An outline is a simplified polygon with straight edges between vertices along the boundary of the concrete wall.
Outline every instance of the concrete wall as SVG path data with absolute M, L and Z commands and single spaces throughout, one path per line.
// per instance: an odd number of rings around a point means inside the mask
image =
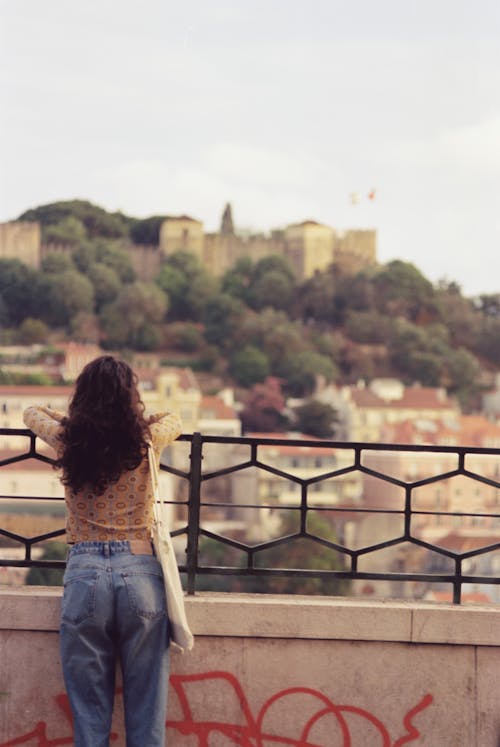
M 500 740 L 500 614 L 497 608 L 386 602 L 380 603 L 341 599 L 201 594 L 187 601 L 188 614 L 197 639 L 193 653 L 173 654 L 166 744 L 185 747 L 267 747 L 284 744 L 300 747 L 401 747 L 405 745 L 432 747 L 498 747 Z M 0 590 L 0 747 L 72 745 L 71 726 L 60 673 L 57 631 L 61 589 L 34 589 Z M 121 703 L 118 697 L 112 745 L 124 746 Z

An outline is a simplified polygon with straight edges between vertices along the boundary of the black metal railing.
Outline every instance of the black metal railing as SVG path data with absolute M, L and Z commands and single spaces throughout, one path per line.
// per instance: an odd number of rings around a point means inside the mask
M 196 433 L 179 437 L 189 451 L 186 469 L 179 468 L 178 461 L 161 467 L 176 481 L 174 505 L 180 518 L 172 535 L 187 537 L 185 562 L 180 564 L 189 594 L 194 594 L 201 578 L 213 577 L 320 579 L 324 588 L 339 589 L 338 583 L 384 582 L 394 589 L 409 583 L 418 590 L 412 596 L 421 596 L 430 589 L 453 589 L 453 602 L 461 603 L 464 586 L 489 588 L 500 583 L 500 504 L 500 449 L 473 448 L 457 446 L 424 446 L 283 439 L 218 437 Z M 64 568 L 64 561 L 33 558 L 33 547 L 65 535 L 64 528 L 28 537 L 3 527 L 0 514 L 0 544 L 20 547 L 23 557 L 5 558 L 0 546 L 0 567 Z M 238 531 L 224 529 L 224 519 L 247 511 L 272 513 L 276 522 L 285 511 L 296 518 L 296 528 L 284 535 L 248 540 L 242 520 Z M 321 567 L 288 567 L 286 560 L 277 567 L 259 563 L 275 549 L 291 551 L 298 542 L 306 542 L 323 553 Z M 33 458 L 50 464 L 53 460 L 37 450 L 37 438 L 27 429 L 0 429 L 0 436 L 28 438 L 29 448 L 0 460 L 0 486 L 5 486 L 8 480 L 2 480 L 3 467 Z M 250 470 L 261 477 L 254 481 L 253 500 L 243 501 L 229 490 L 220 492 L 216 486 L 206 498 L 203 491 Z M 240 560 L 222 563 L 204 558 L 202 543 L 206 541 L 239 554 Z M 325 515 L 336 533 L 325 537 L 310 530 L 311 515 Z M 335 499 L 326 505 L 314 492 L 326 485 L 334 486 Z M 276 484 L 296 486 L 297 499 L 283 501 Z M 275 488 L 266 497 L 257 494 L 260 478 L 271 480 Z M 364 545 L 356 528 L 363 525 L 365 535 L 369 521 L 373 524 L 374 537 Z M 385 550 L 385 568 L 369 567 L 369 559 Z M 17 500 L 63 501 L 63 497 L 15 496 Z M 208 518 L 216 512 L 223 528 L 215 532 Z M 0 498 L 4 502 L 15 498 L 0 487 Z M 351 491 L 343 494 L 341 486 L 350 481 Z M 460 487 L 450 488 L 451 481 L 459 479 Z M 204 469 L 204 460 L 213 464 Z M 417 566 L 411 569 L 409 557 Z

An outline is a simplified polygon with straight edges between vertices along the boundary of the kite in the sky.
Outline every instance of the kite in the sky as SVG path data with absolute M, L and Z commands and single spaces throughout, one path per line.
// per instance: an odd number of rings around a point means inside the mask
M 360 192 L 354 192 L 349 194 L 351 205 L 357 205 L 361 202 Z M 374 201 L 376 196 L 376 189 L 371 189 L 366 196 L 369 201 Z

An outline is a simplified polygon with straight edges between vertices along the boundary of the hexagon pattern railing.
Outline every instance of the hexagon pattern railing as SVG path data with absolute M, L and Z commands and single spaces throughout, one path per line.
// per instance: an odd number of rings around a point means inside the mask
M 453 602 L 460 604 L 464 585 L 500 585 L 500 555 L 494 555 L 500 548 L 500 449 L 473 448 L 457 446 L 424 446 L 281 439 L 206 436 L 196 433 L 181 436 L 179 441 L 189 442 L 189 470 L 163 465 L 161 469 L 176 477 L 187 500 L 168 501 L 185 507 L 187 522 L 172 532 L 173 536 L 185 535 L 187 539 L 186 558 L 180 569 L 186 576 L 188 594 L 195 593 L 197 578 L 202 575 L 275 576 L 310 577 L 326 580 L 343 579 L 420 584 L 422 589 L 453 586 Z M 253 544 L 209 529 L 201 518 L 204 509 L 226 512 L 237 510 L 286 510 L 298 513 L 298 531 Z M 231 495 L 225 500 L 203 500 L 203 487 L 218 478 L 228 478 L 250 468 L 299 486 L 300 500 L 285 504 L 272 499 L 234 503 Z M 346 514 L 353 523 L 376 517 L 380 528 L 380 518 L 399 517 L 402 529 L 395 537 L 376 538 L 371 544 L 352 547 L 345 538 L 332 541 L 308 531 L 308 514 L 323 511 L 338 519 L 339 527 Z M 291 546 L 304 538 L 344 559 L 344 569 L 258 567 L 259 553 L 280 546 Z M 0 541 L 4 538 L 25 550 L 22 558 L 5 558 L 0 545 L 0 567 L 64 567 L 64 561 L 35 559 L 32 551 L 38 544 L 65 535 L 65 528 L 27 537 L 2 527 L 0 512 Z M 303 477 L 297 469 L 286 470 L 268 457 L 269 451 L 290 448 L 335 456 L 337 468 Z M 404 548 L 418 548 L 433 559 L 416 572 L 406 572 L 397 553 L 389 553 L 388 567 L 381 571 L 361 569 L 359 562 L 382 550 L 397 550 Z M 343 479 L 347 476 L 363 483 L 362 494 L 350 500 L 337 500 L 327 505 L 317 502 L 313 491 L 318 484 Z M 201 563 L 199 543 L 202 536 L 238 551 L 245 557 L 245 565 L 210 565 Z M 468 530 L 454 533 L 461 540 L 455 548 L 422 538 L 421 522 L 434 522 L 437 528 L 444 519 L 452 523 L 469 522 Z M 37 439 L 28 429 L 0 429 L 0 436 L 29 438 L 29 449 L 0 460 L 0 486 L 7 483 L 2 479 L 2 467 L 30 459 L 53 463 L 51 459 L 37 450 Z M 421 500 L 418 491 L 427 486 L 436 486 L 435 495 L 454 478 L 467 479 L 471 487 L 460 500 L 448 490 L 447 504 L 443 507 L 441 498 L 434 504 Z M 404 475 L 393 475 L 386 457 L 414 461 Z M 202 469 L 208 446 L 219 448 L 217 467 L 210 471 Z M 378 484 L 379 505 L 366 501 L 369 480 Z M 16 496 L 15 500 L 63 501 L 62 497 Z M 490 488 L 485 505 L 479 505 L 477 485 Z M 487 467 L 484 474 L 468 465 L 470 460 L 482 460 Z M 424 477 L 415 461 L 425 460 L 433 466 Z M 250 457 L 234 463 L 234 457 L 244 447 Z M 223 450 L 232 448 L 230 464 L 224 465 Z M 13 500 L 14 496 L 6 494 L 0 487 L 0 500 Z M 394 498 L 394 490 L 401 492 L 400 506 Z M 475 572 L 477 560 L 483 573 Z

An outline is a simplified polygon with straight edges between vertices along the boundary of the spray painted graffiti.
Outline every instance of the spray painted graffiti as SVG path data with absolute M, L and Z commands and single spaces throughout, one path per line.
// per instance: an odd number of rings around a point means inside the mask
M 266 700 L 254 717 L 240 680 L 229 672 L 211 671 L 192 675 L 172 675 L 169 680 L 181 714 L 180 718 L 168 720 L 166 727 L 179 735 L 196 738 L 198 747 L 209 747 L 209 740 L 216 735 L 221 735 L 238 747 L 270 747 L 274 745 L 287 745 L 291 747 L 327 747 L 334 744 L 339 747 L 361 747 L 367 741 L 359 741 L 360 728 L 369 730 L 371 747 L 405 747 L 416 740 L 422 735 L 412 721 L 433 702 L 433 698 L 429 693 L 403 716 L 402 723 L 406 732 L 393 741 L 385 724 L 370 711 L 351 705 L 338 705 L 316 689 L 297 687 L 281 690 Z M 47 734 L 47 722 L 39 721 L 31 731 L 2 743 L 0 747 L 16 747 L 23 744 L 32 747 L 60 747 L 73 744 L 71 712 L 66 694 L 58 694 L 55 699 L 60 714 L 64 716 L 69 733 L 53 736 Z M 295 714 L 299 707 L 304 723 L 291 734 L 287 722 L 292 709 Z M 228 717 L 214 717 L 212 703 L 222 697 Z M 323 738 L 318 741 L 320 731 L 329 733 L 328 744 Z M 110 742 L 120 739 L 121 735 L 113 731 Z M 210 719 L 200 712 L 205 702 Z M 358 736 L 355 742 L 352 732 L 355 723 Z M 326 720 L 328 729 L 320 729 Z M 66 731 L 61 719 L 57 722 Z M 230 707 L 230 703 L 236 703 L 236 708 Z M 191 704 L 196 704 L 197 713 Z

